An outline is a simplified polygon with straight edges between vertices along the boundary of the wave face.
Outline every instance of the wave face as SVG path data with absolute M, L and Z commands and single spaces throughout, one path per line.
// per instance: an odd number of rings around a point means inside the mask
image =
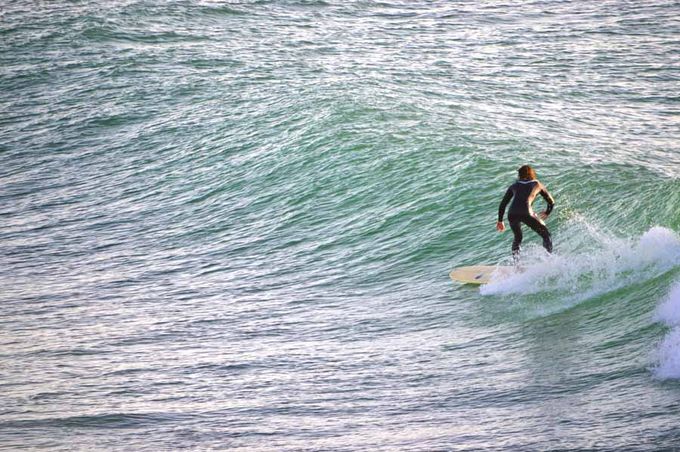
M 680 444 L 678 288 L 680 277 L 680 134 L 678 129 L 677 4 L 668 1 L 494 2 L 296 0 L 3 2 L 0 17 L 0 445 L 10 448 L 73 450 L 613 450 L 671 450 Z M 556 252 L 546 256 L 536 235 L 526 230 L 520 271 L 480 289 L 453 284 L 446 275 L 453 267 L 510 263 L 510 234 L 494 232 L 498 203 L 520 164 L 532 164 L 558 203 L 548 222 Z

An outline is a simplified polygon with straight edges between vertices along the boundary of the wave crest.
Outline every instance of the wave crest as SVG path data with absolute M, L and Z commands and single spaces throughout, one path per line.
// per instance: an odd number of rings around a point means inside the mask
M 495 281 L 480 288 L 481 295 L 533 294 L 547 291 L 573 295 L 580 299 L 589 298 L 624 286 L 631 283 L 655 277 L 680 263 L 680 237 L 672 230 L 659 226 L 653 227 L 635 240 L 610 237 L 588 224 L 581 223 L 578 227 L 570 227 L 567 235 L 575 236 L 572 248 L 587 248 L 585 252 L 568 252 L 549 255 L 537 247 L 532 247 L 523 254 L 523 261 L 518 270 L 501 275 Z

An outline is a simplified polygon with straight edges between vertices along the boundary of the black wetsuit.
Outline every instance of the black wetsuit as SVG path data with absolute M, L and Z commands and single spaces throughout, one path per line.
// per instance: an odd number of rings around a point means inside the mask
M 543 246 L 548 252 L 552 252 L 552 243 L 550 233 L 545 225 L 535 214 L 532 210 L 531 205 L 538 194 L 542 196 L 547 203 L 547 215 L 553 210 L 554 201 L 544 185 L 537 180 L 519 180 L 509 187 L 499 206 L 498 221 L 502 222 L 506 207 L 511 198 L 512 200 L 508 214 L 509 223 L 514 235 L 514 240 L 512 246 L 512 251 L 514 256 L 518 255 L 523 237 L 520 223 L 524 223 L 541 236 L 543 240 Z

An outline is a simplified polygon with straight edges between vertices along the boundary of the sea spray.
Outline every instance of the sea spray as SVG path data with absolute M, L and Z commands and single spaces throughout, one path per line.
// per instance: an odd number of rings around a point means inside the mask
M 680 239 L 676 233 L 669 229 L 657 226 L 650 229 L 636 240 L 608 237 L 593 230 L 592 225 L 585 228 L 572 228 L 571 232 L 580 244 L 578 252 L 560 252 L 550 255 L 535 247 L 529 247 L 524 254 L 522 263 L 516 271 L 480 288 L 481 295 L 534 294 L 544 292 L 558 292 L 571 301 L 587 299 L 641 280 L 652 278 L 680 264 Z
M 655 314 L 655 320 L 671 327 L 671 329 L 658 345 L 656 352 L 656 365 L 653 370 L 655 376 L 660 379 L 676 379 L 680 378 L 680 281 L 678 281 L 672 287 L 667 297 L 658 307 Z

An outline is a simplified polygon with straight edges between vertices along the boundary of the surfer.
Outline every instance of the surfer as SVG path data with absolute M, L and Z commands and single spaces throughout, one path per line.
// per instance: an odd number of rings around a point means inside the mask
M 543 246 L 550 254 L 552 250 L 552 243 L 550 233 L 543 220 L 547 219 L 553 209 L 554 200 L 542 183 L 537 180 L 535 171 L 530 165 L 524 165 L 518 169 L 518 180 L 508 188 L 500 204 L 498 212 L 498 220 L 496 227 L 499 232 L 503 232 L 505 228 L 503 220 L 507 204 L 512 200 L 508 214 L 508 219 L 514 238 L 512 245 L 513 258 L 517 261 L 519 257 L 520 248 L 523 237 L 521 226 L 523 222 L 543 238 Z M 537 216 L 532 210 L 531 206 L 538 193 L 547 201 L 547 208 Z

